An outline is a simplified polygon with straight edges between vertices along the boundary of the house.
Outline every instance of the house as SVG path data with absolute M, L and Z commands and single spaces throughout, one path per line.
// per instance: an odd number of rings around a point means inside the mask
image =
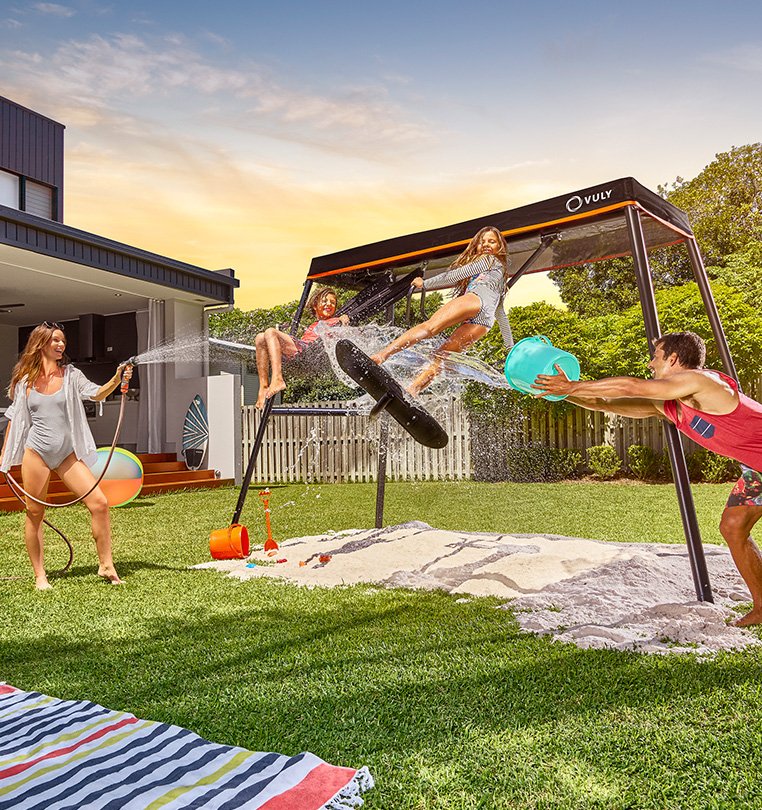
M 0 417 L 9 403 L 5 393 L 14 363 L 32 328 L 44 320 L 61 322 L 67 335 L 69 356 L 91 381 L 102 383 L 112 376 L 118 363 L 160 344 L 170 343 L 179 337 L 202 345 L 210 309 L 232 307 L 238 282 L 232 269 L 211 271 L 67 226 L 64 222 L 64 125 L 0 96 L 0 390 Z M 209 375 L 208 360 L 198 351 L 189 355 L 169 353 L 166 362 L 138 366 L 126 408 L 120 446 L 141 453 L 160 453 L 182 458 L 182 427 L 189 404 L 197 393 L 204 399 L 209 416 L 209 444 L 204 466 L 223 479 L 240 479 L 240 381 L 233 375 Z M 88 415 L 97 444 L 110 445 L 120 407 L 118 391 L 98 409 L 90 408 Z

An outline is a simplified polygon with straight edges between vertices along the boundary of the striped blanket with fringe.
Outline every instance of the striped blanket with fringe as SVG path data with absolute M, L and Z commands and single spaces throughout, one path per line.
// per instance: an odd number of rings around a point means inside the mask
M 62 700 L 0 684 L 0 810 L 139 810 L 214 809 L 309 810 L 347 810 L 363 804 L 360 794 L 374 785 L 368 770 L 332 766 L 309 752 L 290 757 L 212 743 L 184 728 L 140 719 L 128 713 L 112 711 L 91 702 Z

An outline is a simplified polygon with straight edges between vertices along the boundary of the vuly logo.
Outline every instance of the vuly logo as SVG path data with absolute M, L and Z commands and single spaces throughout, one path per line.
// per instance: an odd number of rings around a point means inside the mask
M 582 196 L 575 195 L 569 198 L 566 202 L 566 208 L 570 213 L 574 213 L 581 209 L 582 206 L 607 200 L 611 196 L 613 189 Z

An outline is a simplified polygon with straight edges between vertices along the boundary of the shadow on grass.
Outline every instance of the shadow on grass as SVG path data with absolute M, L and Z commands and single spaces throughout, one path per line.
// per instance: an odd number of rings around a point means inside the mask
M 141 571 L 157 571 L 188 572 L 188 566 L 174 566 L 141 560 L 127 560 L 121 559 L 116 562 L 117 572 L 125 578 L 129 575 Z M 74 565 L 64 573 L 49 572 L 49 577 L 58 581 L 75 580 L 92 577 L 97 571 L 97 562 L 87 565 Z
M 661 658 L 607 651 L 587 651 L 521 633 L 510 616 L 487 599 L 459 605 L 447 594 L 381 590 L 360 587 L 310 592 L 273 582 L 233 583 L 209 576 L 192 587 L 189 578 L 163 575 L 163 590 L 93 588 L 85 601 L 81 589 L 61 593 L 60 615 L 42 607 L 41 636 L 0 640 L 0 673 L 19 687 L 73 699 L 86 699 L 145 718 L 182 725 L 216 742 L 293 754 L 306 749 L 336 764 L 369 765 L 380 785 L 369 797 L 369 807 L 523 807 L 524 783 L 570 801 L 547 806 L 660 806 L 641 802 L 653 769 L 665 760 L 677 774 L 684 759 L 690 778 L 717 773 L 716 743 L 762 724 L 762 707 L 741 697 L 759 689 L 759 655 L 725 656 L 711 662 L 676 656 Z M 617 768 L 628 774 L 623 803 L 588 804 L 579 769 L 593 772 L 600 783 L 621 781 Z M 488 797 L 485 804 L 437 804 L 435 800 L 445 788 L 455 794 Z M 568 769 L 574 763 L 568 787 L 556 788 L 559 767 Z M 67 618 L 79 605 L 83 615 Z M 739 718 L 739 699 L 746 712 Z
M 74 639 L 51 634 L 35 640 L 4 639 L 0 645 L 3 673 L 19 687 L 41 689 L 48 682 L 58 696 L 86 698 L 151 718 L 178 723 L 231 743 L 256 747 L 292 737 L 297 746 L 342 734 L 342 726 L 355 727 L 358 717 L 366 718 L 372 748 L 373 727 L 383 730 L 384 745 L 411 751 L 441 733 L 453 733 L 461 726 L 495 731 L 571 720 L 594 712 L 665 706 L 760 681 L 759 656 L 708 663 L 686 656 L 659 659 L 610 651 L 585 651 L 519 633 L 513 622 L 448 607 L 446 596 L 426 595 L 441 600 L 438 625 L 432 628 L 430 615 L 421 619 L 413 601 L 362 598 L 362 611 L 346 600 L 339 607 L 318 609 L 306 617 L 296 606 L 277 603 L 277 593 L 270 592 L 263 605 L 235 606 L 229 601 L 196 608 L 193 615 L 164 619 L 154 616 L 130 635 L 97 639 L 76 633 Z M 400 715 L 426 719 L 400 727 Z M 135 568 L 172 570 L 165 566 L 137 563 Z M 253 730 L 260 726 L 269 729 L 264 740 Z M 77 569 L 75 576 L 93 575 L 91 570 Z

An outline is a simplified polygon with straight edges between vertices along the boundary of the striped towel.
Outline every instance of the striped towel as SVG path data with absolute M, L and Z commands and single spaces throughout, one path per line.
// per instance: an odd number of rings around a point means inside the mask
M 329 765 L 309 752 L 290 757 L 211 743 L 184 728 L 140 719 L 128 713 L 112 711 L 91 702 L 62 700 L 0 684 L 0 810 L 157 810 L 197 808 L 227 810 L 237 808 L 271 810 L 344 810 L 362 805 L 360 793 L 374 785 L 367 768 L 354 769 Z

